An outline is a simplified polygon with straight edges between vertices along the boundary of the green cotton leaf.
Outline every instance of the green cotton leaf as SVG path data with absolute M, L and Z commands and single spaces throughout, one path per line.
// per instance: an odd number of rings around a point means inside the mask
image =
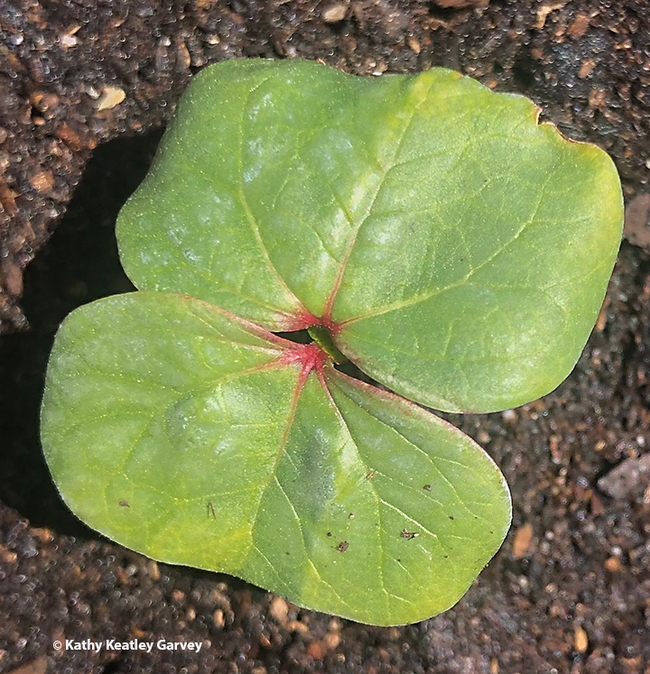
M 82 307 L 67 318 L 58 334 L 48 372 L 42 429 L 46 457 L 58 486 L 71 508 L 89 525 L 129 547 L 164 561 L 229 572 L 290 597 L 299 604 L 376 624 L 397 624 L 423 619 L 454 605 L 500 545 L 510 524 L 510 500 L 503 478 L 491 459 L 469 438 L 424 409 L 337 372 L 316 344 L 302 345 L 278 338 L 202 302 L 176 295 L 144 292 L 111 297 Z
M 392 625 L 421 620 L 453 606 L 500 546 L 511 520 L 510 496 L 499 469 L 470 438 L 414 403 L 450 411 L 494 411 L 526 403 L 552 390 L 569 374 L 584 347 L 602 302 L 620 240 L 623 213 L 620 183 L 610 158 L 595 146 L 568 141 L 551 124 L 538 124 L 538 109 L 524 97 L 494 93 L 475 81 L 441 68 L 411 76 L 354 77 L 313 62 L 227 61 L 201 71 L 185 92 L 147 178 L 121 211 L 116 229 L 123 266 L 140 292 L 98 301 L 74 311 L 59 330 L 49 365 L 42 411 L 42 439 L 46 459 L 63 498 L 79 517 L 114 540 L 160 560 L 230 573 L 286 596 L 297 604 L 370 623 Z M 337 368 L 349 359 L 353 365 L 393 392 L 352 379 Z M 311 343 L 287 340 L 284 334 L 304 330 Z
M 538 110 L 526 97 L 494 93 L 475 81 L 448 70 L 434 69 L 415 76 L 355 77 L 310 62 L 229 61 L 203 71 L 191 84 L 150 175 L 119 215 L 118 234 L 125 269 L 138 288 L 185 293 L 209 301 L 272 330 L 296 330 L 320 321 L 334 332 L 334 344 L 361 369 L 390 388 L 418 402 L 446 411 L 487 412 L 523 404 L 553 390 L 572 370 L 594 324 L 616 256 L 621 235 L 623 206 L 618 175 L 609 157 L 596 146 L 565 140 L 551 124 L 537 124 Z

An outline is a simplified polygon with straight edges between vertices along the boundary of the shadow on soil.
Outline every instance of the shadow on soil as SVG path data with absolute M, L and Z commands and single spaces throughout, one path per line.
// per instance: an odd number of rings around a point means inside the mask
M 47 362 L 56 330 L 65 316 L 76 307 L 102 297 L 134 289 L 120 266 L 115 237 L 115 221 L 120 208 L 146 174 L 161 135 L 157 132 L 139 137 L 115 140 L 99 147 L 89 162 L 69 207 L 46 248 L 26 270 L 23 306 L 31 327 L 26 333 L 3 336 L 0 340 L 0 437 L 3 451 L 0 455 L 0 499 L 17 510 L 34 525 L 51 527 L 62 533 L 89 538 L 99 537 L 71 514 L 61 500 L 52 482 L 42 454 L 39 439 L 39 411 Z

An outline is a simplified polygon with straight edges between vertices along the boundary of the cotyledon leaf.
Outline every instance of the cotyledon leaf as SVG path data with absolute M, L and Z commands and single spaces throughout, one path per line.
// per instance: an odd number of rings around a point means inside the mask
M 320 325 L 331 331 L 334 345 L 364 371 L 393 390 L 428 406 L 449 411 L 493 411 L 529 402 L 555 388 L 572 370 L 593 326 L 617 252 L 622 226 L 622 196 L 615 168 L 605 153 L 592 145 L 567 141 L 551 124 L 538 124 L 538 109 L 522 96 L 494 93 L 477 82 L 441 68 L 412 76 L 354 77 L 312 62 L 227 61 L 202 71 L 191 84 L 164 139 L 151 174 L 121 212 L 118 227 L 121 258 L 129 275 L 138 288 L 183 293 L 214 303 L 270 330 L 291 330 Z
M 472 80 L 440 68 L 416 75 L 362 79 L 306 62 L 230 61 L 206 69 L 191 84 L 163 141 L 151 173 L 120 214 L 117 236 L 125 269 L 138 288 L 147 292 L 100 301 L 72 313 L 58 333 L 48 372 L 42 415 L 43 447 L 54 478 L 66 502 L 87 523 L 125 545 L 162 560 L 229 572 L 285 595 L 302 605 L 377 624 L 397 624 L 422 619 L 452 606 L 501 543 L 510 520 L 510 499 L 502 477 L 486 454 L 463 434 L 410 402 L 345 376 L 332 365 L 349 359 L 379 381 L 415 401 L 446 410 L 489 411 L 524 403 L 553 389 L 572 369 L 593 325 L 616 254 L 622 222 L 621 188 L 611 160 L 595 146 L 567 141 L 549 124 L 538 124 L 536 106 L 522 97 L 494 93 Z M 307 329 L 315 342 L 304 346 L 268 332 Z
M 510 498 L 502 476 L 490 458 L 468 437 L 422 408 L 339 373 L 317 343 L 302 345 L 282 339 L 202 301 L 166 293 L 141 292 L 107 298 L 82 307 L 67 318 L 57 335 L 48 370 L 42 416 L 42 443 L 53 477 L 66 502 L 86 523 L 122 544 L 162 561 L 231 573 L 282 594 L 301 605 L 376 624 L 399 624 L 427 618 L 453 605 L 499 547 L 510 523 Z

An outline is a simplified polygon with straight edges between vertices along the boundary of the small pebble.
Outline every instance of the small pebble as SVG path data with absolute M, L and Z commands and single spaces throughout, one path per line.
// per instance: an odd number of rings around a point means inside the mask
M 269 613 L 280 625 L 285 625 L 288 619 L 288 610 L 289 610 L 287 602 L 282 597 L 274 597 L 269 608 Z
M 30 185 L 38 192 L 41 194 L 45 194 L 49 192 L 54 185 L 54 177 L 50 171 L 44 170 L 32 175 L 29 179 Z
M 219 629 L 221 629 L 225 626 L 225 622 L 224 615 L 223 611 L 218 609 L 214 611 L 213 616 L 213 622 L 215 626 Z
M 580 625 L 576 625 L 574 629 L 574 647 L 577 652 L 581 654 L 585 653 L 588 647 L 588 636 L 586 632 Z
M 323 10 L 322 15 L 323 20 L 327 23 L 337 23 L 343 20 L 347 12 L 347 6 L 342 3 L 338 3 L 328 6 Z
M 97 110 L 100 111 L 113 108 L 125 100 L 126 96 L 125 91 L 118 87 L 105 86 L 101 95 L 97 101 Z
M 509 423 L 514 423 L 517 421 L 518 417 L 517 413 L 512 409 L 507 409 L 502 414 L 502 418 L 504 422 Z
M 516 559 L 522 559 L 530 554 L 532 546 L 531 547 L 533 536 L 533 526 L 529 523 L 527 523 L 518 528 L 515 534 L 513 542 L 513 557 Z

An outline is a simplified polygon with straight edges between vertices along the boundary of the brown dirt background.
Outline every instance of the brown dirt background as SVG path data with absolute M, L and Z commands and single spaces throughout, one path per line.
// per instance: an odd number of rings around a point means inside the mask
M 649 674 L 650 670 L 650 476 L 644 471 L 650 440 L 650 240 L 646 223 L 650 173 L 650 7 L 645 0 L 494 0 L 484 3 L 366 0 L 179 1 L 0 0 L 0 330 L 0 472 L 0 672 L 42 673 L 205 672 L 260 674 L 327 672 L 478 674 L 579 673 Z M 352 73 L 415 72 L 434 65 L 454 68 L 496 89 L 526 94 L 571 138 L 595 142 L 611 153 L 621 174 L 628 205 L 628 240 L 623 245 L 606 301 L 593 334 L 572 376 L 544 400 L 502 414 L 449 417 L 488 449 L 505 473 L 514 496 L 514 526 L 502 549 L 456 608 L 431 620 L 401 628 L 374 628 L 300 609 L 234 578 L 161 565 L 111 543 L 83 526 L 62 506 L 43 461 L 38 440 L 38 409 L 47 358 L 56 327 L 70 310 L 95 298 L 131 288 L 118 263 L 113 228 L 118 209 L 144 175 L 163 126 L 192 73 L 211 62 L 241 56 L 319 59 Z M 56 651 L 51 642 L 61 638 L 202 640 L 200 654 Z M 334 9 L 344 18 L 328 24 Z

